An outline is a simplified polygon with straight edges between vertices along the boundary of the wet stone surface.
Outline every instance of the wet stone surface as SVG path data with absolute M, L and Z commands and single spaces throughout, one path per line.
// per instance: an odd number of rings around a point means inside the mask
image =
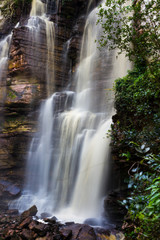
M 40 219 L 36 218 L 37 208 L 36 206 L 32 206 L 32 207 L 24 212 L 20 216 L 17 210 L 7 210 L 0 214 L 0 239 L 6 239 L 19 240 L 23 239 L 30 240 L 34 239 L 37 240 L 76 240 L 74 239 L 81 240 L 101 240 L 106 239 L 119 240 L 123 240 L 124 235 L 116 230 L 117 229 L 108 230 L 101 228 L 94 228 L 87 224 L 80 224 L 72 222 L 64 224 L 62 224 L 58 221 L 56 217 Z

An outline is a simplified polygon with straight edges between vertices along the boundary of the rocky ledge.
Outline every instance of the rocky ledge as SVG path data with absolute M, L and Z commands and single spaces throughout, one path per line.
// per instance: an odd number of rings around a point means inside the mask
M 82 240 L 106 240 L 104 239 L 113 240 L 124 240 L 124 235 L 120 232 L 118 232 L 114 229 L 108 230 L 101 228 L 94 228 L 86 224 L 81 224 L 70 222 L 63 224 L 58 221 L 56 217 L 48 218 L 47 219 L 46 214 L 41 214 L 42 218 L 40 219 L 36 217 L 37 211 L 37 206 L 32 206 L 31 208 L 24 212 L 20 215 L 18 214 L 18 210 L 8 210 L 0 214 L 0 239 L 6 239 L 19 240 L 23 239 L 30 240 L 36 239 L 37 240 L 77 240 L 75 239 Z

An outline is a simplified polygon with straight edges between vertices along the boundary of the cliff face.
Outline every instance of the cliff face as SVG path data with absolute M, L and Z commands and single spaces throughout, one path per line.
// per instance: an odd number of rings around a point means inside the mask
M 19 26 L 13 29 L 12 39 L 9 54 L 9 62 L 6 82 L 1 88 L 6 94 L 5 99 L 1 100 L 1 110 L 0 157 L 0 178 L 14 182 L 20 186 L 23 184 L 25 164 L 25 160 L 27 156 L 27 152 L 30 140 L 33 135 L 37 121 L 38 111 L 41 100 L 47 98 L 46 79 L 46 60 L 47 62 L 46 36 L 44 23 L 41 24 L 39 35 L 39 42 L 33 40 L 30 29 L 26 26 L 28 19 L 28 13 L 30 9 L 30 5 L 29 4 L 26 13 L 27 14 L 19 14 Z M 49 64 L 54 65 L 55 78 L 55 91 L 63 90 L 67 86 L 69 79 L 73 82 L 75 69 L 79 59 L 80 48 L 87 11 L 87 8 L 89 1 L 83 0 L 59 1 L 59 5 L 55 5 L 55 1 L 50 0 L 48 3 L 48 14 L 50 18 L 54 23 L 55 34 L 54 43 L 54 60 Z M 6 32 L 6 22 L 3 26 L 3 30 L 1 36 L 5 36 Z M 92 1 L 90 8 L 96 5 L 98 1 Z M 12 28 L 12 24 L 8 27 L 8 28 Z

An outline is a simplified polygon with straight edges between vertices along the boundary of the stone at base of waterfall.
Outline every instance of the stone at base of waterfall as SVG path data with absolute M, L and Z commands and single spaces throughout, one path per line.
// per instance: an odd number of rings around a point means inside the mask
M 53 224 L 54 224 L 59 220 L 54 216 L 51 218 L 44 218 L 43 220 L 48 223 Z
M 14 216 L 19 215 L 19 213 L 18 209 L 9 209 L 6 211 L 6 215 L 11 215 L 9 216 L 13 215 Z
M 116 228 L 121 228 L 123 223 L 124 217 L 127 213 L 127 211 L 125 207 L 121 204 L 119 202 L 123 200 L 125 195 L 123 196 L 122 194 L 126 194 L 125 192 L 123 193 L 122 191 L 120 192 L 113 192 L 109 193 L 107 197 L 104 199 L 104 203 L 105 215 L 108 220 L 110 223 L 114 223 L 116 226 Z
M 32 207 L 25 211 L 21 214 L 21 219 L 24 219 L 30 216 L 35 216 L 36 215 L 38 211 L 36 206 L 34 204 Z
M 115 230 L 111 232 L 111 231 L 105 229 L 99 228 L 94 228 L 86 224 L 79 224 L 71 222 L 70 223 L 62 224 L 58 221 L 56 217 L 40 219 L 33 217 L 37 212 L 36 206 L 32 206 L 31 208 L 21 214 L 17 216 L 17 210 L 7 211 L 12 215 L 6 215 L 7 212 L 0 215 L 0 239 L 24 239 L 33 240 L 31 239 L 40 240 L 97 240 L 102 240 L 106 239 L 111 240 L 123 240 L 123 235 Z
M 69 230 L 71 230 L 72 234 L 71 240 L 72 238 L 72 240 L 76 239 L 87 240 L 85 239 L 90 240 L 95 240 L 97 239 L 96 236 L 94 229 L 88 225 L 84 224 L 79 224 L 71 223 L 70 225 L 64 226 L 60 229 L 60 232 L 64 235 L 66 235 L 67 232 L 70 233 Z
M 100 219 L 93 218 L 89 218 L 85 220 L 84 223 L 94 227 L 96 227 L 100 226 L 106 229 L 111 230 L 116 228 L 116 225 L 114 224 L 109 223 L 106 218 L 98 218 Z
M 41 213 L 41 219 L 43 219 L 51 217 L 51 214 L 46 212 L 42 212 L 44 213 Z

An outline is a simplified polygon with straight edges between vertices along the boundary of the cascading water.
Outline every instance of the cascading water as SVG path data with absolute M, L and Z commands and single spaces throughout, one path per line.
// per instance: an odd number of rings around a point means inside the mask
M 101 211 L 101 203 L 103 195 L 105 191 L 105 181 L 107 174 L 109 155 L 109 139 L 106 138 L 106 133 L 110 127 L 113 110 L 113 94 L 110 90 L 115 79 L 126 74 L 127 62 L 124 56 L 119 57 L 116 61 L 116 51 L 109 52 L 104 49 L 101 53 L 97 48 L 95 41 L 101 34 L 101 30 L 100 26 L 96 25 L 96 18 L 98 9 L 96 8 L 90 14 L 86 22 L 82 43 L 80 62 L 75 79 L 77 82 L 76 93 L 68 92 L 56 93 L 46 100 L 41 109 L 39 120 L 39 132 L 32 141 L 28 155 L 27 172 L 27 179 L 23 195 L 16 202 L 20 210 L 24 210 L 34 204 L 36 204 L 40 213 L 46 211 L 56 214 L 59 218 L 68 220 L 73 219 L 80 222 L 89 217 L 98 217 Z M 39 12 L 43 11 L 39 5 Z M 77 220 L 76 216 L 80 217 Z
M 34 53 L 32 54 L 37 56 L 37 52 L 40 52 L 41 37 L 40 32 L 41 30 L 44 31 L 40 28 L 45 24 L 46 46 L 47 53 L 45 57 L 46 68 L 45 72 L 46 72 L 45 76 L 47 83 L 47 93 L 48 97 L 52 95 L 54 90 L 54 36 L 55 34 L 54 23 L 48 20 L 50 19 L 47 16 L 47 11 L 48 1 L 46 1 L 46 3 L 41 2 L 41 0 L 33 0 L 32 2 L 32 6 L 30 14 L 30 17 L 27 25 L 30 31 L 29 36 L 31 41 L 34 48 Z M 36 65 L 40 63 L 37 61 L 37 57 L 36 58 L 34 65 L 36 66 Z
M 5 86 L 6 75 L 7 71 L 8 61 L 8 57 L 10 45 L 11 40 L 12 36 L 12 34 L 9 34 L 8 36 L 3 39 L 0 43 L 0 98 L 3 102 L 3 100 L 5 93 L 3 86 Z

